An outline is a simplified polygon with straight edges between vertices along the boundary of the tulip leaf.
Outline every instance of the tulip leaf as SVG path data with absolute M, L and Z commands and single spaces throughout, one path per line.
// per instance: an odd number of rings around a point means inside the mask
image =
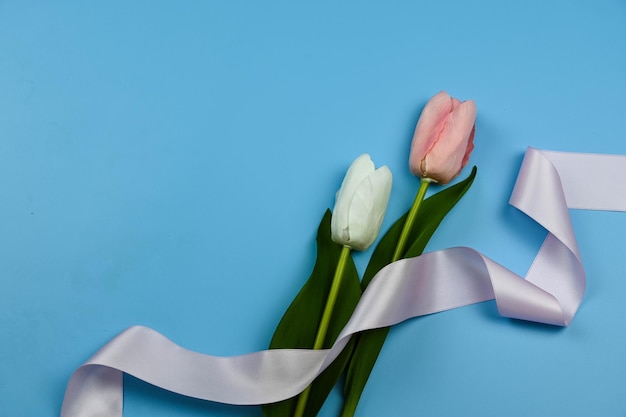
M 319 226 L 317 237 L 317 258 L 311 275 L 286 311 L 276 329 L 270 344 L 270 349 L 287 348 L 312 348 L 340 255 L 342 247 L 331 240 L 330 226 L 331 212 L 327 210 Z M 361 296 L 361 289 L 358 274 L 351 256 L 349 256 L 345 267 L 337 299 L 324 344 L 324 348 L 331 347 L 336 338 L 351 316 Z M 351 341 L 337 358 L 312 384 L 304 415 L 310 417 L 316 416 L 330 392 L 348 363 L 355 342 Z M 298 396 L 277 403 L 264 405 L 262 409 L 264 417 L 292 417 Z
M 421 254 L 432 235 L 448 212 L 452 209 L 472 185 L 477 170 L 474 166 L 470 175 L 465 180 L 443 190 L 424 200 L 418 211 L 416 220 L 409 234 L 407 249 L 401 258 L 415 257 Z M 349 363 L 344 388 L 344 407 L 341 416 L 345 417 L 354 415 L 358 402 L 389 331 L 389 327 L 363 332 L 357 337 L 353 355 Z M 381 239 L 373 253 L 363 278 L 362 287 L 364 290 L 375 275 L 385 266 L 390 263 L 408 212 L 395 222 L 389 230 Z

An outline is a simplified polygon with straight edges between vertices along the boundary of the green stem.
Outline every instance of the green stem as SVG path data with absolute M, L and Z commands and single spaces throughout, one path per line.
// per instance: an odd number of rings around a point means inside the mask
M 313 349 L 317 350 L 322 349 L 325 340 L 333 310 L 336 302 L 344 270 L 351 250 L 348 246 L 343 246 L 340 256 L 332 282 L 330 290 L 313 346 Z M 307 401 L 310 394 L 310 385 L 299 396 L 294 413 L 294 417 L 303 417 Z
M 412 206 L 408 214 L 391 261 L 394 262 L 402 258 L 409 235 L 411 229 L 421 204 L 424 199 L 426 192 L 431 181 L 430 179 L 425 178 L 421 180 L 420 186 Z
M 409 235 L 415 221 L 420 206 L 423 201 L 429 185 L 432 180 L 426 178 L 421 180 L 419 189 L 405 221 L 399 238 L 391 260 L 393 262 L 403 258 Z M 356 356 L 363 352 L 359 350 L 365 343 L 373 349 L 377 347 L 379 352 L 382 347 L 389 331 L 389 327 L 371 330 L 361 334 L 355 352 Z M 357 395 L 349 395 L 344 398 L 344 402 L 341 414 L 341 417 L 353 417 L 355 413 L 360 397 L 360 393 Z M 371 363 L 369 371 L 367 371 L 364 381 L 366 382 L 369 374 L 376 360 L 376 356 Z M 355 356 L 353 356 L 350 361 L 355 361 Z M 361 393 L 365 383 L 362 383 Z M 368 359 L 366 354 L 365 359 Z

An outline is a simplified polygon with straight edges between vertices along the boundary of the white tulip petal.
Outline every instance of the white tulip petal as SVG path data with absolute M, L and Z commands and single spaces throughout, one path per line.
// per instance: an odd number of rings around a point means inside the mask
M 385 166 L 373 172 L 365 179 L 360 183 L 352 199 L 348 216 L 348 220 L 350 227 L 350 245 L 353 249 L 364 250 L 368 248 L 375 240 L 378 234 L 384 218 L 391 191 L 392 178 L 391 171 Z
M 380 217 L 378 227 L 379 228 L 385 215 L 392 188 L 392 174 L 390 169 L 386 166 L 383 166 L 378 169 L 375 172 L 371 177 L 374 188 L 378 189 L 374 203 L 373 209 Z
M 349 202 L 356 189 L 363 179 L 367 178 L 372 173 L 375 171 L 375 166 L 368 154 L 363 154 L 354 161 L 349 168 L 345 176 L 338 194 L 343 194 L 342 199 L 338 197 L 337 200 L 342 200 Z
M 350 227 L 350 245 L 353 249 L 362 250 L 368 246 L 368 242 L 372 233 L 372 229 L 369 224 L 372 210 L 373 199 L 375 198 L 375 191 L 370 176 L 363 179 L 355 191 L 348 212 L 348 220 Z
M 363 154 L 352 163 L 347 172 L 340 188 L 336 195 L 336 200 L 331 223 L 332 240 L 343 245 L 349 245 L 351 238 L 351 228 L 349 222 L 349 209 L 353 195 L 359 183 L 371 173 L 375 171 L 375 167 L 369 155 Z

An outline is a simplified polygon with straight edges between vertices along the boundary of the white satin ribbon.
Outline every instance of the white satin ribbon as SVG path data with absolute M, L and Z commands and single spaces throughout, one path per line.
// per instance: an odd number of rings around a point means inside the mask
M 128 328 L 104 346 L 72 375 L 67 388 L 61 413 L 61 417 L 121 417 L 123 410 L 123 372 L 157 386 L 187 396 L 224 403 L 247 405 L 275 402 L 298 394 L 336 358 L 352 335 L 360 331 L 393 325 L 410 318 L 442 311 L 495 298 L 499 312 L 503 316 L 563 326 L 568 325 L 578 309 L 585 289 L 585 275 L 567 208 L 626 211 L 626 156 L 620 156 L 551 152 L 528 148 L 510 202 L 546 228 L 549 232 L 525 279 L 470 248 L 451 248 L 396 262 L 382 269 L 369 285 L 350 320 L 331 349 L 318 351 L 301 349 L 268 350 L 235 357 L 217 357 L 189 351 L 175 344 L 154 330 L 138 326 Z

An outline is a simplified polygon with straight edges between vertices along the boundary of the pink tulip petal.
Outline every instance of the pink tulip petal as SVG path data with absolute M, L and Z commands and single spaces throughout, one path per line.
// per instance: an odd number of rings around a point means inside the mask
M 476 113 L 476 107 L 473 101 L 467 101 L 460 104 L 450 115 L 436 142 L 436 146 L 433 146 L 426 155 L 421 164 L 421 170 L 424 175 L 437 181 L 442 184 L 446 184 L 456 177 L 469 158 L 468 151 L 471 133 L 474 128 Z
M 469 161 L 470 155 L 474 149 L 475 124 L 471 130 L 465 155 L 464 156 L 461 169 L 465 167 Z
M 445 122 L 452 110 L 452 99 L 444 90 L 431 98 L 424 108 L 417 124 L 413 139 L 409 162 L 411 170 L 415 175 L 419 175 L 420 164 L 423 158 L 434 145 L 438 138 L 438 134 L 442 129 Z

